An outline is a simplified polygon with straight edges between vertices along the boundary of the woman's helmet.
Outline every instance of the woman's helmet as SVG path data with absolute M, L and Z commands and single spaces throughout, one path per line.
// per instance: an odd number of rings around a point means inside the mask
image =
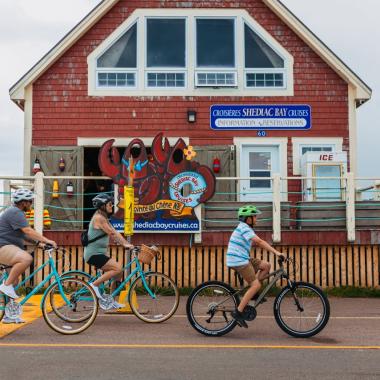
M 15 205 L 16 204 L 22 201 L 32 201 L 34 198 L 34 194 L 31 190 L 27 189 L 19 189 L 12 193 L 12 201 Z
M 245 221 L 247 217 L 253 216 L 261 214 L 261 211 L 256 208 L 256 206 L 251 205 L 247 205 L 239 208 L 238 213 L 239 220 L 241 220 Z
M 92 200 L 93 206 L 94 208 L 99 209 L 104 205 L 105 205 L 109 202 L 112 202 L 112 204 L 114 200 L 112 196 L 108 194 L 104 193 L 103 193 L 96 195 Z

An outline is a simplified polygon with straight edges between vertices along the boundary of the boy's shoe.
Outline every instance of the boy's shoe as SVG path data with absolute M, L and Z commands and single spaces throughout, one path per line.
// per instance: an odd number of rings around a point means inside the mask
M 231 316 L 236 320 L 237 324 L 241 327 L 248 328 L 248 326 L 245 320 L 244 315 L 245 314 L 241 313 L 237 308 L 236 310 L 231 312 Z
M 2 283 L 0 286 L 0 292 L 4 293 L 7 296 L 13 299 L 15 299 L 19 298 L 19 297 L 16 293 L 14 289 L 13 285 L 5 285 L 5 283 Z

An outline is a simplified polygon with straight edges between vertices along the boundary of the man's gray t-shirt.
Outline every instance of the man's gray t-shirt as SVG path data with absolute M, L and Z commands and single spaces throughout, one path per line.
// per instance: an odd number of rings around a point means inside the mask
M 2 213 L 0 215 L 0 247 L 7 245 L 15 245 L 23 249 L 24 247 L 24 242 L 25 234 L 20 229 L 30 226 L 28 222 L 23 211 L 18 208 L 14 206 L 11 206 Z

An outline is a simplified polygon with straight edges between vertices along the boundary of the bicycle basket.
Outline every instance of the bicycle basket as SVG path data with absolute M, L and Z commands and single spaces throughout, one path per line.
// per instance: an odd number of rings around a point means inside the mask
M 159 258 L 159 251 L 157 247 L 153 246 L 150 247 L 143 244 L 142 243 L 138 257 L 139 261 L 145 264 L 147 264 L 149 265 L 154 258 L 158 255 Z

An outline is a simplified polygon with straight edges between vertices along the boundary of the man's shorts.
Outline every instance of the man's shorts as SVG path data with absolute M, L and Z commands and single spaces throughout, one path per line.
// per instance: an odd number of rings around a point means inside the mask
M 103 254 L 92 255 L 88 260 L 87 263 L 96 267 L 96 269 L 100 269 L 111 259 L 110 257 Z
M 5 245 L 0 248 L 0 264 L 11 266 L 12 266 L 16 263 L 23 260 L 24 259 L 28 259 L 30 258 L 30 254 L 15 245 Z
M 260 259 L 252 258 L 250 258 L 250 262 L 248 264 L 240 266 L 234 267 L 231 268 L 235 270 L 243 277 L 243 279 L 249 284 L 250 284 L 254 281 L 256 277 L 256 273 L 258 272 L 261 261 Z

